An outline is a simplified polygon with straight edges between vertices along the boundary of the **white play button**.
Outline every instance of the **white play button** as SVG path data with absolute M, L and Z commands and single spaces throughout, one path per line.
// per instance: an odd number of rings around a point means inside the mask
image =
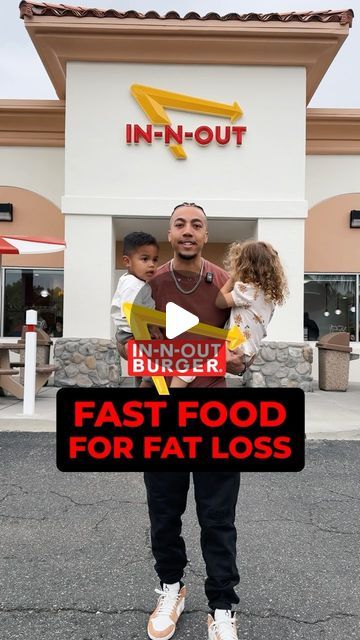
M 195 315 L 185 310 L 181 307 L 174 303 L 170 302 L 166 304 L 166 335 L 168 339 L 172 339 L 185 332 L 195 326 L 199 323 L 199 318 Z

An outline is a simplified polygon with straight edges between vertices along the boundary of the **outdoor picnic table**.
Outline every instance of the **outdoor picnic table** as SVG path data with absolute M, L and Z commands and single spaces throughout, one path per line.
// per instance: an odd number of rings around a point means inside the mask
M 0 343 L 0 386 L 5 390 L 19 399 L 23 399 L 24 392 L 24 388 L 17 378 L 19 373 L 19 368 L 25 365 L 22 363 L 11 363 L 10 356 L 10 351 L 17 351 L 26 349 L 24 343 Z M 52 373 L 55 369 L 55 367 L 51 365 L 36 365 L 36 371 L 35 392 L 37 393 L 44 385 L 47 381 Z

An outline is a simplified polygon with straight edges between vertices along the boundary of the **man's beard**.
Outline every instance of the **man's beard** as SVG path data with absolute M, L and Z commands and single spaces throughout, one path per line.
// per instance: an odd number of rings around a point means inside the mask
M 197 254 L 191 255 L 187 254 L 183 254 L 179 252 L 178 254 L 179 258 L 180 258 L 186 261 L 189 261 L 195 258 L 196 258 Z

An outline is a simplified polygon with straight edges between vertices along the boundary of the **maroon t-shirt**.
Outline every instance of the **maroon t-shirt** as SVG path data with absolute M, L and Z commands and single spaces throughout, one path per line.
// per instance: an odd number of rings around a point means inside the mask
M 176 286 L 173 276 L 170 270 L 170 261 L 163 265 L 158 269 L 155 276 L 149 282 L 151 287 L 156 309 L 165 312 L 167 303 L 172 302 L 199 317 L 199 322 L 222 328 L 229 316 L 230 309 L 218 309 L 215 304 L 215 300 L 219 291 L 228 279 L 228 275 L 225 271 L 209 261 L 204 260 L 203 272 L 200 284 L 193 293 L 187 294 L 182 293 Z M 221 377 L 199 377 L 187 386 L 192 387 L 226 386 L 225 379 Z M 185 273 L 176 271 L 175 275 L 182 289 L 192 289 L 198 280 L 198 273 L 188 277 Z M 182 333 L 178 339 L 196 339 L 196 333 Z M 206 273 L 213 273 L 213 283 L 205 282 Z M 198 337 L 204 339 L 203 335 Z

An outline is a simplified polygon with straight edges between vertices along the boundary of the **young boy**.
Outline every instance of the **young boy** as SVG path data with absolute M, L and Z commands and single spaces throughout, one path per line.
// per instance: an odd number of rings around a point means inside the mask
M 127 269 L 127 273 L 120 277 L 111 305 L 111 316 L 117 328 L 115 336 L 118 345 L 123 344 L 134 337 L 122 309 L 123 302 L 135 302 L 139 305 L 152 309 L 156 306 L 151 294 L 151 288 L 147 281 L 155 274 L 157 268 L 159 247 L 156 240 L 152 235 L 142 232 L 133 232 L 124 237 L 123 246 L 123 261 Z M 173 378 L 171 386 L 185 386 L 194 379 L 186 376 L 179 378 Z M 163 335 L 158 327 L 150 326 L 150 333 L 153 338 L 162 339 Z M 142 388 L 153 386 L 151 377 L 144 377 L 140 385 Z
M 151 294 L 151 288 L 147 281 L 156 273 L 158 260 L 159 246 L 156 240 L 152 235 L 142 232 L 132 232 L 124 237 L 123 246 L 123 262 L 128 272 L 120 277 L 112 302 L 111 309 L 111 316 L 117 328 L 115 336 L 118 344 L 123 344 L 134 337 L 122 309 L 123 302 L 134 302 L 139 305 L 153 309 L 155 308 L 155 303 Z M 162 338 L 161 332 L 154 327 L 151 332 L 154 337 Z M 141 382 L 141 386 L 151 386 L 151 379 Z

